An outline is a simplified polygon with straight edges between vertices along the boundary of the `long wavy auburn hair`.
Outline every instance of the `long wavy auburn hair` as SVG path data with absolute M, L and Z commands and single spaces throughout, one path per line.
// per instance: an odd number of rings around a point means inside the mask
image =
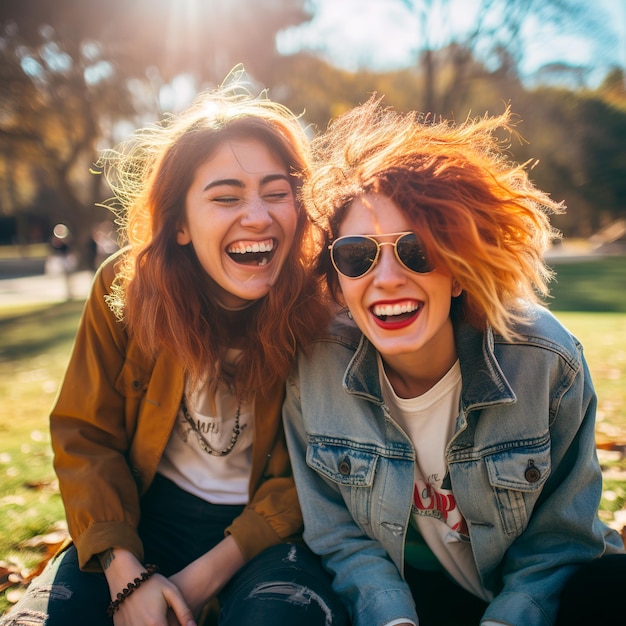
M 297 198 L 297 226 L 293 244 L 277 281 L 266 296 L 242 312 L 226 312 L 211 298 L 208 277 L 197 258 L 192 245 L 182 246 L 177 243 L 177 232 L 185 216 L 185 200 L 197 169 L 226 141 L 236 138 L 255 138 L 266 144 L 291 175 L 291 183 L 296 199 L 309 164 L 309 141 L 297 118 L 285 107 L 269 100 L 264 92 L 255 99 L 237 82 L 199 96 L 192 106 L 180 116 L 170 116 L 161 123 L 139 130 L 118 150 L 104 153 L 101 164 L 115 197 L 109 204 L 116 210 L 127 244 L 109 299 L 109 305 L 146 354 L 154 358 L 163 349 L 176 354 L 193 384 L 207 383 L 213 390 L 221 383 L 226 383 L 238 393 L 247 394 L 285 377 L 291 367 L 297 349 L 306 347 L 310 340 L 325 328 L 329 314 L 321 296 L 321 281 L 314 276 L 312 266 L 320 239 Z M 244 348 L 232 376 L 231 366 L 225 367 L 225 352 L 232 346 Z
M 541 301 L 547 294 L 551 272 L 544 262 L 544 253 L 551 240 L 559 236 L 549 223 L 549 215 L 562 210 L 563 206 L 535 187 L 528 176 L 528 164 L 519 165 L 507 158 L 504 141 L 495 134 L 503 130 L 509 139 L 514 131 L 510 109 L 499 115 L 470 119 L 459 125 L 446 121 L 430 121 L 415 112 L 402 114 L 382 105 L 380 97 L 372 96 L 367 102 L 336 118 L 323 135 L 315 139 L 312 146 L 314 163 L 311 174 L 302 191 L 310 216 L 325 230 L 326 246 L 334 239 L 353 199 L 367 193 L 381 194 L 391 199 L 409 219 L 435 266 L 448 272 L 464 291 L 453 303 L 453 314 L 482 330 L 489 326 L 508 339 L 515 337 L 514 325 L 527 319 L 528 303 Z M 326 251 L 320 255 L 318 267 L 335 299 L 341 299 L 338 278 Z

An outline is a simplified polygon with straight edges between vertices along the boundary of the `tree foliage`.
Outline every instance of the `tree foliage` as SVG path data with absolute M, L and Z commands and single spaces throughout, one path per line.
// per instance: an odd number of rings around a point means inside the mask
M 245 58 L 248 70 L 262 82 L 275 54 L 273 38 L 277 30 L 307 18 L 301 3 L 285 0 L 259 0 L 252 12 L 245 0 L 216 0 L 201 2 L 165 0 L 109 0 L 105 3 L 88 0 L 4 0 L 0 5 L 0 171 L 6 188 L 0 199 L 0 213 L 18 213 L 35 204 L 42 193 L 57 200 L 44 208 L 53 221 L 64 221 L 85 242 L 92 224 L 103 217 L 93 208 L 101 198 L 100 177 L 87 175 L 89 166 L 96 161 L 100 145 L 113 143 L 116 122 L 125 119 L 133 124 L 144 118 L 155 119 L 161 108 L 161 96 L 170 81 L 180 74 L 190 74 L 197 88 L 218 82 L 237 63 Z M 16 160 L 22 167 L 10 167 Z
M 597 28 L 587 9 L 572 0 L 479 0 L 471 27 L 446 39 L 436 39 L 432 23 L 434 7 L 450 10 L 450 0 L 399 0 L 419 17 L 415 61 L 411 67 L 387 72 L 341 70 L 311 52 L 279 56 L 274 44 L 278 31 L 310 20 L 307 0 L 132 0 L 2 0 L 0 14 L 0 214 L 22 215 L 25 211 L 46 214 L 52 222 L 64 221 L 84 240 L 92 224 L 104 216 L 93 207 L 102 200 L 101 177 L 88 174 L 102 147 L 110 147 L 137 125 L 152 121 L 165 111 L 187 103 L 176 99 L 178 84 L 184 84 L 190 93 L 219 84 L 233 66 L 241 62 L 259 87 L 268 87 L 271 96 L 292 108 L 314 132 L 324 130 L 329 120 L 376 92 L 390 105 L 402 110 L 416 110 L 462 121 L 469 115 L 500 112 L 508 103 L 521 118 L 520 131 L 529 141 L 511 143 L 511 155 L 518 160 L 540 159 L 531 175 L 557 199 L 564 199 L 570 210 L 557 224 L 568 234 L 588 234 L 608 220 L 624 215 L 624 143 L 626 131 L 626 95 L 623 69 L 610 71 L 601 87 L 593 91 L 578 85 L 567 88 L 545 85 L 531 89 L 520 80 L 520 68 L 525 52 L 521 28 L 531 17 L 562 24 L 569 20 Z M 543 77 L 555 78 L 555 67 Z M 572 76 L 562 67 L 559 76 Z
M 86 38 L 70 27 L 72 20 L 51 24 L 38 21 L 32 22 L 18 11 L 12 19 L 6 18 L 0 23 L 0 100 L 1 104 L 0 137 L 3 155 L 16 157 L 22 166 L 20 173 L 14 172 L 9 158 L 4 160 L 3 174 L 8 189 L 16 190 L 23 187 L 25 177 L 37 182 L 28 204 L 22 194 L 14 192 L 3 197 L 2 212 L 19 212 L 26 206 L 36 204 L 39 197 L 46 196 L 48 204 L 40 210 L 47 211 L 53 220 L 66 222 L 75 233 L 88 232 L 92 210 L 87 210 L 99 197 L 99 178 L 84 176 L 97 157 L 97 144 L 112 121 L 129 115 L 133 111 L 128 92 L 114 65 L 97 39 Z M 22 10 L 29 6 L 26 2 L 20 5 Z M 3 12 L 9 7 L 3 4 Z

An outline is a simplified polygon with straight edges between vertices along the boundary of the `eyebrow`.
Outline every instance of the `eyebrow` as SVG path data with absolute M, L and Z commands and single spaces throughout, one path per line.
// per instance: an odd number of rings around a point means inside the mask
M 218 186 L 231 186 L 241 188 L 245 188 L 245 183 L 239 179 L 220 179 L 209 182 L 203 189 L 204 192 Z M 260 184 L 263 185 L 270 183 L 276 180 L 283 180 L 290 183 L 290 179 L 287 175 L 280 173 L 270 174 L 265 176 L 261 179 Z

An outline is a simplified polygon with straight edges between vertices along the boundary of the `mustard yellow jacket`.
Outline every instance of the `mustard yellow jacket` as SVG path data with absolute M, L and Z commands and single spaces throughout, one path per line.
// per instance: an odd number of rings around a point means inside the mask
M 100 569 L 95 555 L 111 547 L 125 547 L 143 561 L 143 547 L 137 532 L 140 510 L 140 497 L 150 485 L 175 423 L 185 383 L 182 365 L 174 355 L 163 351 L 154 362 L 144 355 L 109 308 L 104 299 L 114 278 L 117 257 L 113 257 L 98 270 L 82 315 L 70 361 L 50 419 L 54 463 L 66 512 L 70 535 L 77 548 L 81 568 L 88 570 Z M 246 558 L 250 559 L 263 549 L 300 533 L 302 521 L 282 430 L 281 413 L 285 385 L 281 383 L 255 397 L 254 436 L 248 506 L 226 531 L 234 537 Z

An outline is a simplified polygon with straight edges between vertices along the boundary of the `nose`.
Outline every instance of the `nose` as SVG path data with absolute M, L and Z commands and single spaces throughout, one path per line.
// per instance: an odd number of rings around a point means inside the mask
M 255 197 L 248 202 L 244 209 L 244 213 L 241 219 L 241 223 L 244 227 L 256 230 L 262 230 L 269 226 L 274 221 L 263 199 L 259 197 Z
M 378 287 L 389 289 L 402 285 L 406 282 L 406 275 L 403 268 L 396 257 L 392 246 L 388 245 L 381 246 L 377 263 L 373 270 L 374 274 L 374 285 Z

